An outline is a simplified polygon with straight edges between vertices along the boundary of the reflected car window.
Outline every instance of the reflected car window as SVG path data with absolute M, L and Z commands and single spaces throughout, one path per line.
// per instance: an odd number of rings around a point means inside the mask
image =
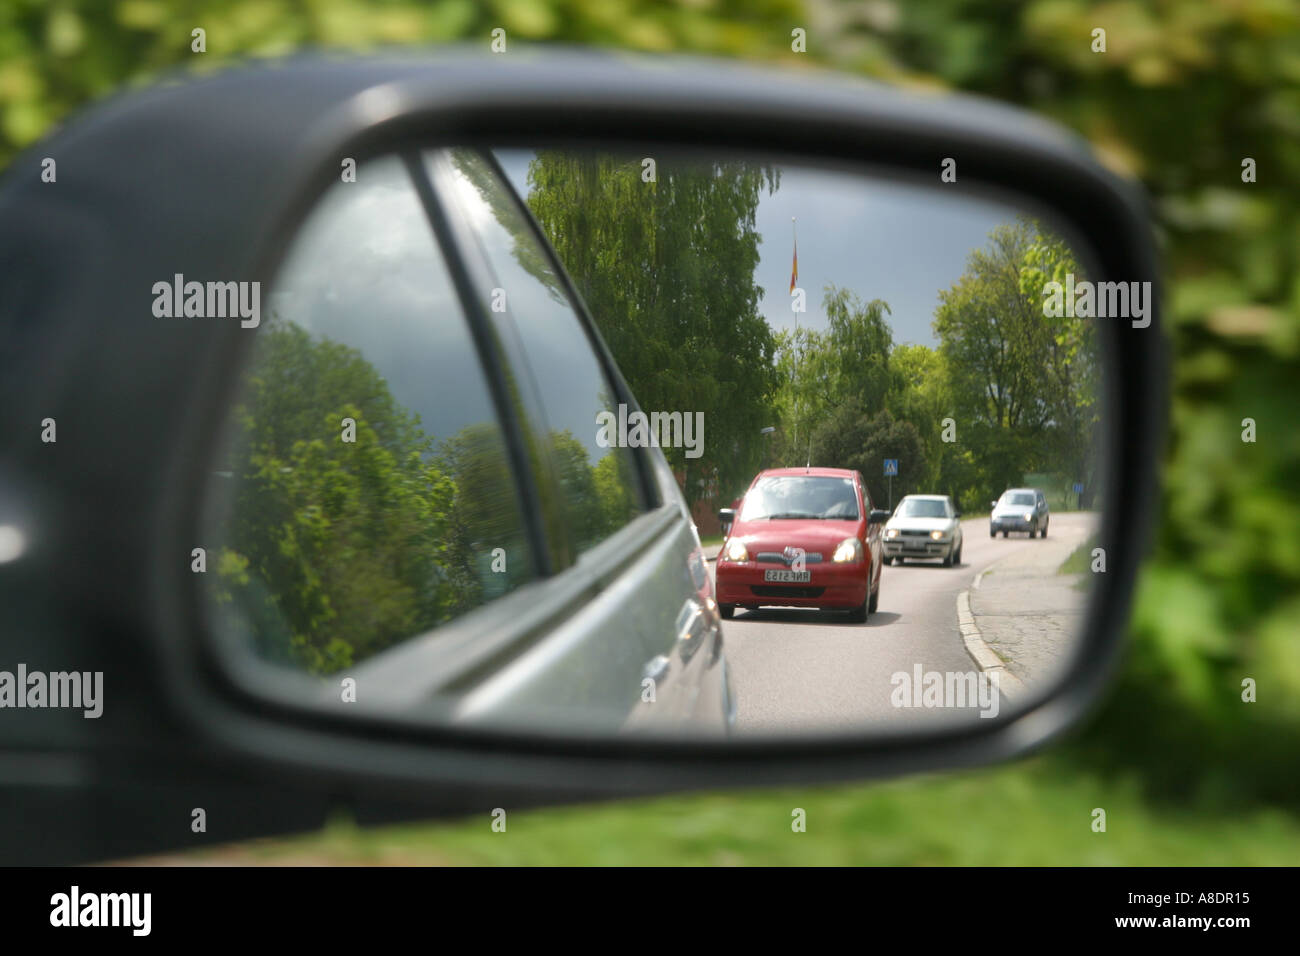
M 619 529 L 643 509 L 632 454 L 626 447 L 602 445 L 601 412 L 619 415 L 614 393 L 545 249 L 531 227 L 512 190 L 488 159 L 473 150 L 458 149 L 447 152 L 453 170 L 454 198 L 467 221 L 472 224 L 521 341 L 545 408 L 552 452 L 560 477 L 569 525 L 579 551 L 586 550 Z
M 423 208 L 400 160 L 385 158 L 359 167 L 355 183 L 337 183 L 304 223 L 267 298 L 269 316 L 257 330 L 224 468 L 227 511 L 218 523 L 217 573 L 208 577 L 218 603 L 263 656 L 316 674 L 330 674 L 462 615 L 535 577 L 503 437 L 462 310 Z

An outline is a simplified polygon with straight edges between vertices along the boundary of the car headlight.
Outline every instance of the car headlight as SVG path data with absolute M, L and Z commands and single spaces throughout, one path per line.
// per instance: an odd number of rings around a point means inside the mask
M 934 540 L 942 540 L 944 536 L 944 532 L 939 530 L 935 530 L 930 533 L 930 538 Z
M 748 561 L 749 557 L 747 549 L 742 540 L 733 538 L 729 542 L 726 549 L 726 558 L 731 561 L 739 562 Z
M 1031 512 L 1024 515 L 1024 520 L 1029 521 L 1033 519 L 1033 513 Z
M 884 533 L 884 537 L 888 539 L 892 539 L 898 537 L 900 531 L 896 528 L 887 528 Z
M 859 539 L 851 537 L 844 540 L 837 547 L 832 560 L 837 563 L 862 561 L 862 545 Z

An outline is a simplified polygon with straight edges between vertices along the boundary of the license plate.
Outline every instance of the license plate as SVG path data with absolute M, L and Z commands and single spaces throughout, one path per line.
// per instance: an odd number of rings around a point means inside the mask
M 811 571 L 766 570 L 764 573 L 764 582 L 791 583 L 808 583 L 811 579 Z

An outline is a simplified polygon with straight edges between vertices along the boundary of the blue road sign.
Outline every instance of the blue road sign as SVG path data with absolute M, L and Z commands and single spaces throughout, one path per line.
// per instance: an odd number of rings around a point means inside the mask
M 1081 483 L 1075 483 L 1073 486 L 1073 492 L 1076 494 L 1080 494 L 1084 489 L 1084 485 Z
M 898 459 L 884 459 L 884 476 L 896 476 L 898 473 Z

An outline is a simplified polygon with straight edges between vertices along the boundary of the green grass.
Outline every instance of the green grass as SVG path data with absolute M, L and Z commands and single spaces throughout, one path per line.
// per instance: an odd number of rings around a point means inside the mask
M 713 535 L 709 536 L 701 536 L 701 543 L 706 553 L 712 553 L 719 549 L 722 545 L 724 539 L 722 535 Z
M 1098 546 L 1098 538 L 1094 535 L 1078 546 L 1065 560 L 1058 569 L 1057 574 L 1085 574 L 1091 572 L 1092 550 Z
M 1300 822 L 1274 809 L 1235 810 L 1145 803 L 1136 780 L 1104 780 L 1073 770 L 1065 759 L 1048 755 L 1007 767 L 936 777 L 919 777 L 881 784 L 704 795 L 528 812 L 507 812 L 505 833 L 492 833 L 489 806 L 477 817 L 450 823 L 394 826 L 362 830 L 342 820 L 311 836 L 256 842 L 181 855 L 185 862 L 500 865 L 741 865 L 745 864 L 892 865 L 1288 865 L 1300 857 Z M 806 810 L 807 832 L 791 832 L 793 809 Z M 1107 832 L 1092 832 L 1093 809 L 1106 810 Z

